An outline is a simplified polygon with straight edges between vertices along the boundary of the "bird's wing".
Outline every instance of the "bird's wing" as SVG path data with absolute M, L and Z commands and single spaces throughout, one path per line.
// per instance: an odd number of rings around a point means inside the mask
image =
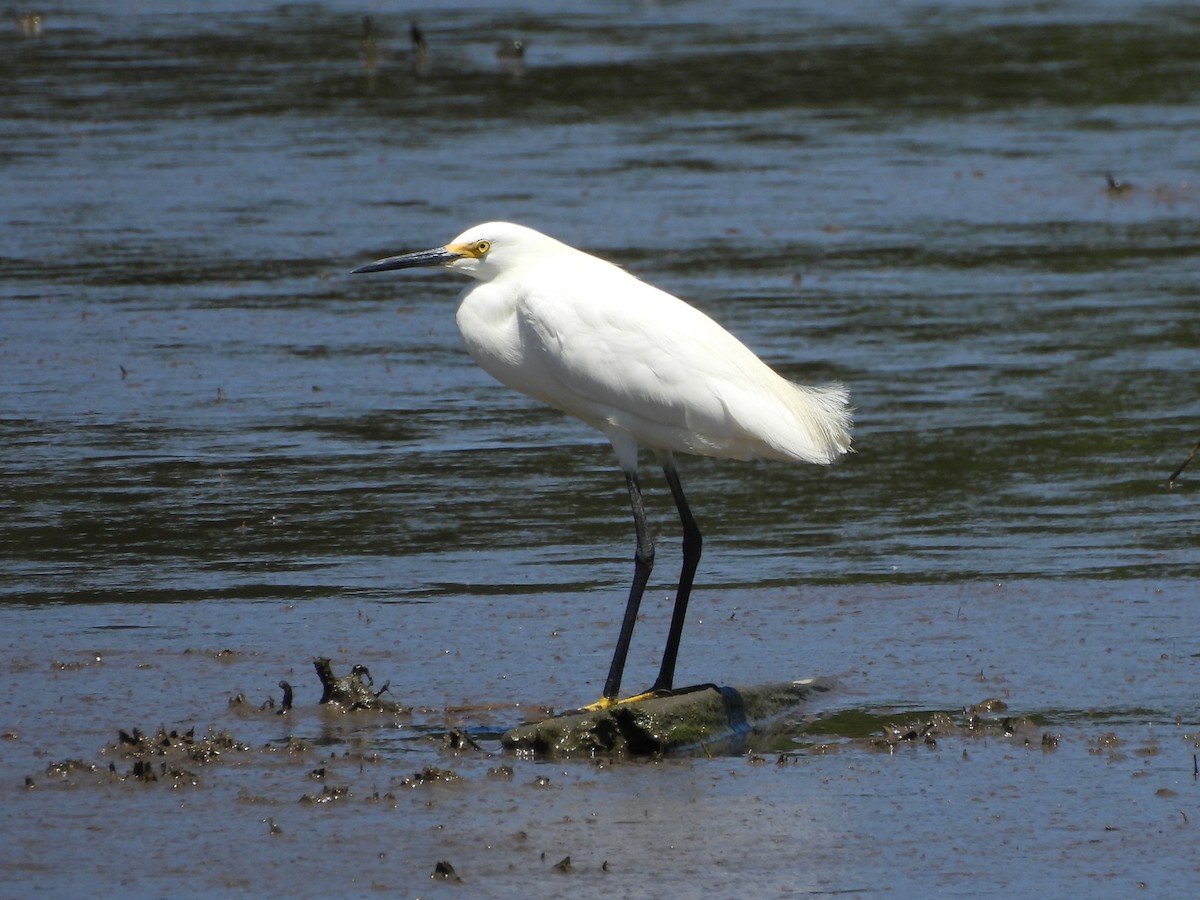
M 714 451 L 746 430 L 726 400 L 747 391 L 778 391 L 781 379 L 730 333 L 692 306 L 611 266 L 600 266 L 567 278 L 555 273 L 525 282 L 518 311 L 528 353 L 537 355 L 546 381 L 542 398 L 598 427 L 615 424 L 631 430 L 640 443 L 699 452 Z

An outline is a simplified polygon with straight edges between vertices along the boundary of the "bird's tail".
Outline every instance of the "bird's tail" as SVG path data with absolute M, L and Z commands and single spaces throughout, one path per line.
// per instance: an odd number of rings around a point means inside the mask
M 797 401 L 793 408 L 801 426 L 802 433 L 808 436 L 808 441 L 800 441 L 800 446 L 814 451 L 813 455 L 803 454 L 808 460 L 829 465 L 852 451 L 850 430 L 853 423 L 853 409 L 849 404 L 849 392 L 840 382 L 831 382 L 823 385 L 807 386 L 790 383 L 797 396 Z

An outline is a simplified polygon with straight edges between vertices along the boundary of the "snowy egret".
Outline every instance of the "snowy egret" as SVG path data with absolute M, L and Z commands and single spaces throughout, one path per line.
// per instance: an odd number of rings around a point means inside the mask
M 654 563 L 654 544 L 648 532 L 638 475 L 639 447 L 654 453 L 665 474 L 683 527 L 683 564 L 659 675 L 650 690 L 636 698 L 672 693 L 677 654 L 692 584 L 701 553 L 702 537 L 683 492 L 672 454 L 677 452 L 742 460 L 759 459 L 830 464 L 849 452 L 851 415 L 847 391 L 837 382 L 817 387 L 794 384 L 774 372 L 740 341 L 701 311 L 613 265 L 529 228 L 509 223 L 488 223 L 471 228 L 443 247 L 386 258 L 357 268 L 354 273 L 436 266 L 460 272 L 478 281 L 461 295 L 456 320 L 467 349 L 477 364 L 502 383 L 580 419 L 604 433 L 611 442 L 626 479 L 636 533 L 634 577 L 616 647 L 599 708 L 616 702 L 640 602 Z

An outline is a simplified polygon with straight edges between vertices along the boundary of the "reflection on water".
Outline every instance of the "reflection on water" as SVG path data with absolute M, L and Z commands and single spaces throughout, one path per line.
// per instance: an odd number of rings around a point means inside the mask
M 806 8 L 765 16 L 702 4 L 624 9 L 621 22 L 532 10 L 517 38 L 487 13 L 465 10 L 418 24 L 427 70 L 415 76 L 410 22 L 326 5 L 207 14 L 182 4 L 170 14 L 123 17 L 63 9 L 31 40 L 12 40 L 0 65 L 10 89 L 0 103 L 6 212 L 2 336 L 6 562 L 0 588 L 10 601 L 409 594 L 611 588 L 626 579 L 629 536 L 619 478 L 599 437 L 489 383 L 462 354 L 452 320 L 454 280 L 435 276 L 361 282 L 345 275 L 362 258 L 439 243 L 477 219 L 521 219 L 609 257 L 707 309 L 795 380 L 844 379 L 858 408 L 857 455 L 834 472 L 687 459 L 682 472 L 710 538 L 702 586 L 1051 576 L 1176 577 L 1196 574 L 1199 561 L 1187 478 L 1170 494 L 1163 483 L 1195 432 L 1197 362 L 1194 12 L 1170 8 L 1019 11 L 894 7 L 884 19 Z M 520 79 L 498 64 L 495 46 L 519 38 L 528 46 Z M 661 493 L 651 503 L 670 536 L 670 504 Z

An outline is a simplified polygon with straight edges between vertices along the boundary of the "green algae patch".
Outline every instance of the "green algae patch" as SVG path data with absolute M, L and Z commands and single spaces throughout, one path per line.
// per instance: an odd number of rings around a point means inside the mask
M 808 679 L 747 687 L 704 685 L 668 696 L 615 704 L 605 709 L 577 710 L 514 728 L 501 737 L 506 749 L 536 757 L 562 757 L 607 755 L 636 757 L 672 754 L 727 753 L 745 741 L 749 735 L 807 703 L 815 695 L 830 691 L 834 685 L 833 679 Z

